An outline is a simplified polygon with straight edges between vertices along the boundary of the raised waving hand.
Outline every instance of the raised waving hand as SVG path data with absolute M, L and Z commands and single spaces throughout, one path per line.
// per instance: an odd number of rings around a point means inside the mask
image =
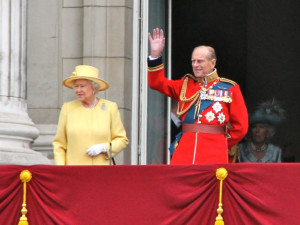
M 151 52 L 151 57 L 153 58 L 157 58 L 161 56 L 165 46 L 165 39 L 164 34 L 162 29 L 156 28 L 154 29 L 153 30 L 153 34 L 152 36 L 150 32 L 148 35 L 150 44 Z

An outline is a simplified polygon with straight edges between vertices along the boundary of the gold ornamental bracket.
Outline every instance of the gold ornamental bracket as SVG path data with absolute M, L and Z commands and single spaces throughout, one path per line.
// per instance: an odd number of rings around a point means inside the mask
M 216 170 L 216 176 L 218 180 L 220 180 L 219 198 L 219 202 L 217 211 L 218 215 L 216 218 L 215 225 L 224 225 L 223 217 L 220 215 L 223 213 L 222 202 L 222 192 L 223 182 L 226 178 L 228 175 L 228 173 L 226 169 L 224 168 L 220 168 Z
M 28 211 L 26 208 L 26 194 L 27 192 L 26 187 L 26 183 L 30 181 L 32 177 L 32 175 L 30 171 L 28 170 L 23 170 L 20 174 L 20 179 L 23 183 L 23 200 L 22 207 L 21 211 L 22 215 L 20 218 L 18 225 L 29 225 L 26 215 Z

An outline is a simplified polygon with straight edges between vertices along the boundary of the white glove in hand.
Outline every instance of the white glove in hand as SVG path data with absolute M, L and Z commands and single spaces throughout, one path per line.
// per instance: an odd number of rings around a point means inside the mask
M 89 155 L 93 157 L 97 155 L 102 153 L 106 153 L 107 151 L 105 144 L 97 144 L 93 145 L 85 152 Z

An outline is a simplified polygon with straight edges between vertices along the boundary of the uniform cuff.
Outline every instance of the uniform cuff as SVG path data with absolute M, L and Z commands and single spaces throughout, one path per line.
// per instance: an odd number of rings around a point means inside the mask
M 162 57 L 161 57 L 154 59 L 150 59 L 150 58 L 149 56 L 147 62 L 148 60 L 148 67 L 155 67 L 160 65 L 163 64 Z

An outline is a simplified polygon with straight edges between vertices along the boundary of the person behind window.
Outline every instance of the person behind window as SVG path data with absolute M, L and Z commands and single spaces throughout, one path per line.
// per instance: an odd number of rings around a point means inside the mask
M 277 163 L 282 161 L 282 149 L 279 147 L 271 143 L 271 138 L 274 136 L 277 126 L 283 123 L 284 119 L 284 111 L 276 101 L 272 100 L 267 102 L 262 103 L 259 107 L 253 114 L 250 118 L 250 136 L 247 141 L 238 144 L 239 154 L 239 162 L 256 162 Z
M 116 103 L 105 99 L 95 97 L 98 92 L 106 90 L 109 86 L 107 82 L 98 78 L 98 69 L 92 66 L 86 65 L 77 65 L 72 75 L 63 81 L 63 85 L 74 90 L 77 100 L 71 101 L 63 104 L 60 114 L 56 135 L 53 141 L 54 157 L 56 165 L 109 165 L 111 156 L 113 157 L 119 153 L 127 146 L 129 142 L 126 136 L 126 132 L 121 119 L 119 110 Z M 110 147 L 112 151 L 110 153 Z

